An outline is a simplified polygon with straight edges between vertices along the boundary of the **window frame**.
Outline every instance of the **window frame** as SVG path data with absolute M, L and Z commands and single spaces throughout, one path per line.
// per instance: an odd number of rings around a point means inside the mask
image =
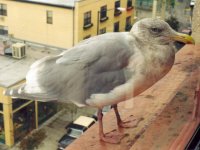
M 100 22 L 104 22 L 104 21 L 108 20 L 107 11 L 107 5 L 105 5 L 101 7 L 100 10 Z
M 7 16 L 7 4 L 0 3 L 0 16 Z
M 131 0 L 127 0 L 127 10 L 132 10 L 133 8 L 133 1 Z
M 105 34 L 106 32 L 106 27 L 103 27 L 105 28 L 101 28 L 99 31 L 99 34 Z
M 130 30 L 132 27 L 131 20 L 131 16 L 127 16 L 129 17 L 126 17 L 126 22 L 125 31 L 130 31 Z
M 83 20 L 84 18 L 83 23 L 83 28 L 86 29 L 87 29 L 93 26 L 92 21 L 92 11 L 88 11 L 83 14 L 84 15 Z
M 49 10 L 47 10 L 46 13 L 46 23 L 49 24 L 53 24 L 53 11 Z
M 114 30 L 112 31 L 116 32 L 119 32 L 120 28 L 120 22 L 118 21 L 119 22 L 115 22 L 114 25 Z M 116 30 L 116 26 L 117 28 L 119 30 Z
M 8 27 L 6 26 L 0 25 L 0 35 L 8 35 Z
M 119 0 L 115 1 L 115 7 L 114 16 L 119 16 L 122 12 L 116 8 L 119 8 L 121 6 L 121 2 L 122 1 Z

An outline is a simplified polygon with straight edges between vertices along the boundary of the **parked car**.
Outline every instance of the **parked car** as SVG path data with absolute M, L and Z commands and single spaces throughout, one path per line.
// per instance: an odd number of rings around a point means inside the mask
M 61 137 L 61 138 L 58 142 L 58 150 L 63 150 L 76 139 L 82 135 L 85 131 L 95 123 L 95 119 L 90 117 L 82 116 L 79 117 L 74 121 L 65 127 L 67 131 L 67 133 Z
M 191 0 L 190 2 L 190 6 L 194 6 L 195 5 L 195 1 L 197 0 Z

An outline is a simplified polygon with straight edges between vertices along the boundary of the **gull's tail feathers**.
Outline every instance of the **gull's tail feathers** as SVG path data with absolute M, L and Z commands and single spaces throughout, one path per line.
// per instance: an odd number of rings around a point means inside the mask
M 14 88 L 7 89 L 4 91 L 4 95 L 13 97 L 18 98 L 31 100 L 44 101 L 44 102 L 57 100 L 57 98 L 56 97 L 51 95 L 47 93 L 43 93 L 41 92 L 35 93 L 27 92 L 26 87 L 27 89 L 25 82 L 24 84 L 13 87 Z M 29 89 L 30 91 L 30 86 Z

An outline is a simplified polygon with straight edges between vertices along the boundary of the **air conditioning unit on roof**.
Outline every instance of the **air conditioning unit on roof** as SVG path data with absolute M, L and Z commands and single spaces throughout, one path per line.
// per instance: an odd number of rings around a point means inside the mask
M 12 57 L 19 59 L 21 59 L 26 56 L 26 45 L 23 43 L 16 43 L 12 45 Z

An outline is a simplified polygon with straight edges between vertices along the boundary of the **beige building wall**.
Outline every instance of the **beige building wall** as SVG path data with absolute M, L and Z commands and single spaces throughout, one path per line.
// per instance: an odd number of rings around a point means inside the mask
M 0 18 L 0 25 L 8 26 L 8 33 L 12 35 L 16 38 L 22 39 L 38 43 L 64 48 L 69 48 L 76 44 L 82 40 L 89 35 L 93 36 L 97 35 L 97 30 L 106 27 L 106 32 L 113 32 L 114 23 L 120 21 L 120 31 L 125 31 L 126 18 L 129 16 L 132 16 L 132 24 L 134 17 L 134 10 L 124 11 L 121 15 L 114 17 L 115 4 L 115 0 L 87 0 L 79 1 L 75 2 L 75 7 L 74 9 L 55 7 L 57 6 L 50 6 L 30 3 L 20 2 L 9 0 L 0 0 L 0 4 L 1 3 L 7 4 L 7 16 L 3 16 L 3 19 Z M 93 26 L 87 29 L 83 29 L 84 19 L 84 13 L 91 10 L 92 14 L 92 20 Z M 104 22 L 97 21 L 97 20 L 101 6 L 105 6 L 103 5 L 107 5 L 107 16 L 110 18 Z M 53 24 L 46 24 L 46 11 L 53 11 Z M 127 5 L 127 0 L 120 0 L 121 5 L 119 6 L 126 9 Z M 134 6 L 134 0 L 133 1 Z
M 195 7 L 193 12 L 192 27 L 192 36 L 194 37 L 196 44 L 200 44 L 200 1 L 198 0 L 196 0 Z
M 19 2 L 7 0 L 0 0 L 0 4 L 1 3 L 7 4 L 7 15 L 4 20 L 0 20 L 0 24 L 8 27 L 9 34 L 11 34 L 16 38 L 23 39 L 31 41 L 59 47 L 66 48 L 70 47 L 72 44 L 72 28 L 73 24 L 72 20 L 73 14 L 72 16 L 73 11 L 70 9 L 68 9 L 43 5 L 28 3 Z M 53 24 L 47 24 L 46 21 L 46 11 L 48 10 L 53 12 Z
M 99 28 L 99 30 L 101 29 L 105 27 L 106 27 L 106 32 L 113 32 L 114 27 L 114 23 L 119 21 L 120 23 L 120 31 L 125 31 L 126 17 L 131 16 L 132 16 L 132 22 L 133 24 L 134 16 L 134 10 L 125 11 L 120 15 L 115 17 L 114 15 L 115 7 L 115 0 L 91 0 L 86 0 L 84 1 L 76 2 L 76 6 L 75 15 L 76 16 L 75 21 L 76 22 L 75 29 L 75 43 L 77 43 L 79 41 L 83 40 L 83 38 L 89 35 L 94 36 L 95 34 L 96 36 Z M 92 13 L 92 21 L 93 25 L 91 28 L 83 30 L 84 19 L 84 13 L 88 11 L 91 11 Z M 107 5 L 107 15 L 109 18 L 107 21 L 103 22 L 97 21 L 98 17 L 98 11 L 100 11 L 100 8 L 105 5 Z M 120 7 L 126 9 L 127 7 L 127 0 L 120 0 Z M 134 4 L 134 0 L 132 2 L 133 6 Z

